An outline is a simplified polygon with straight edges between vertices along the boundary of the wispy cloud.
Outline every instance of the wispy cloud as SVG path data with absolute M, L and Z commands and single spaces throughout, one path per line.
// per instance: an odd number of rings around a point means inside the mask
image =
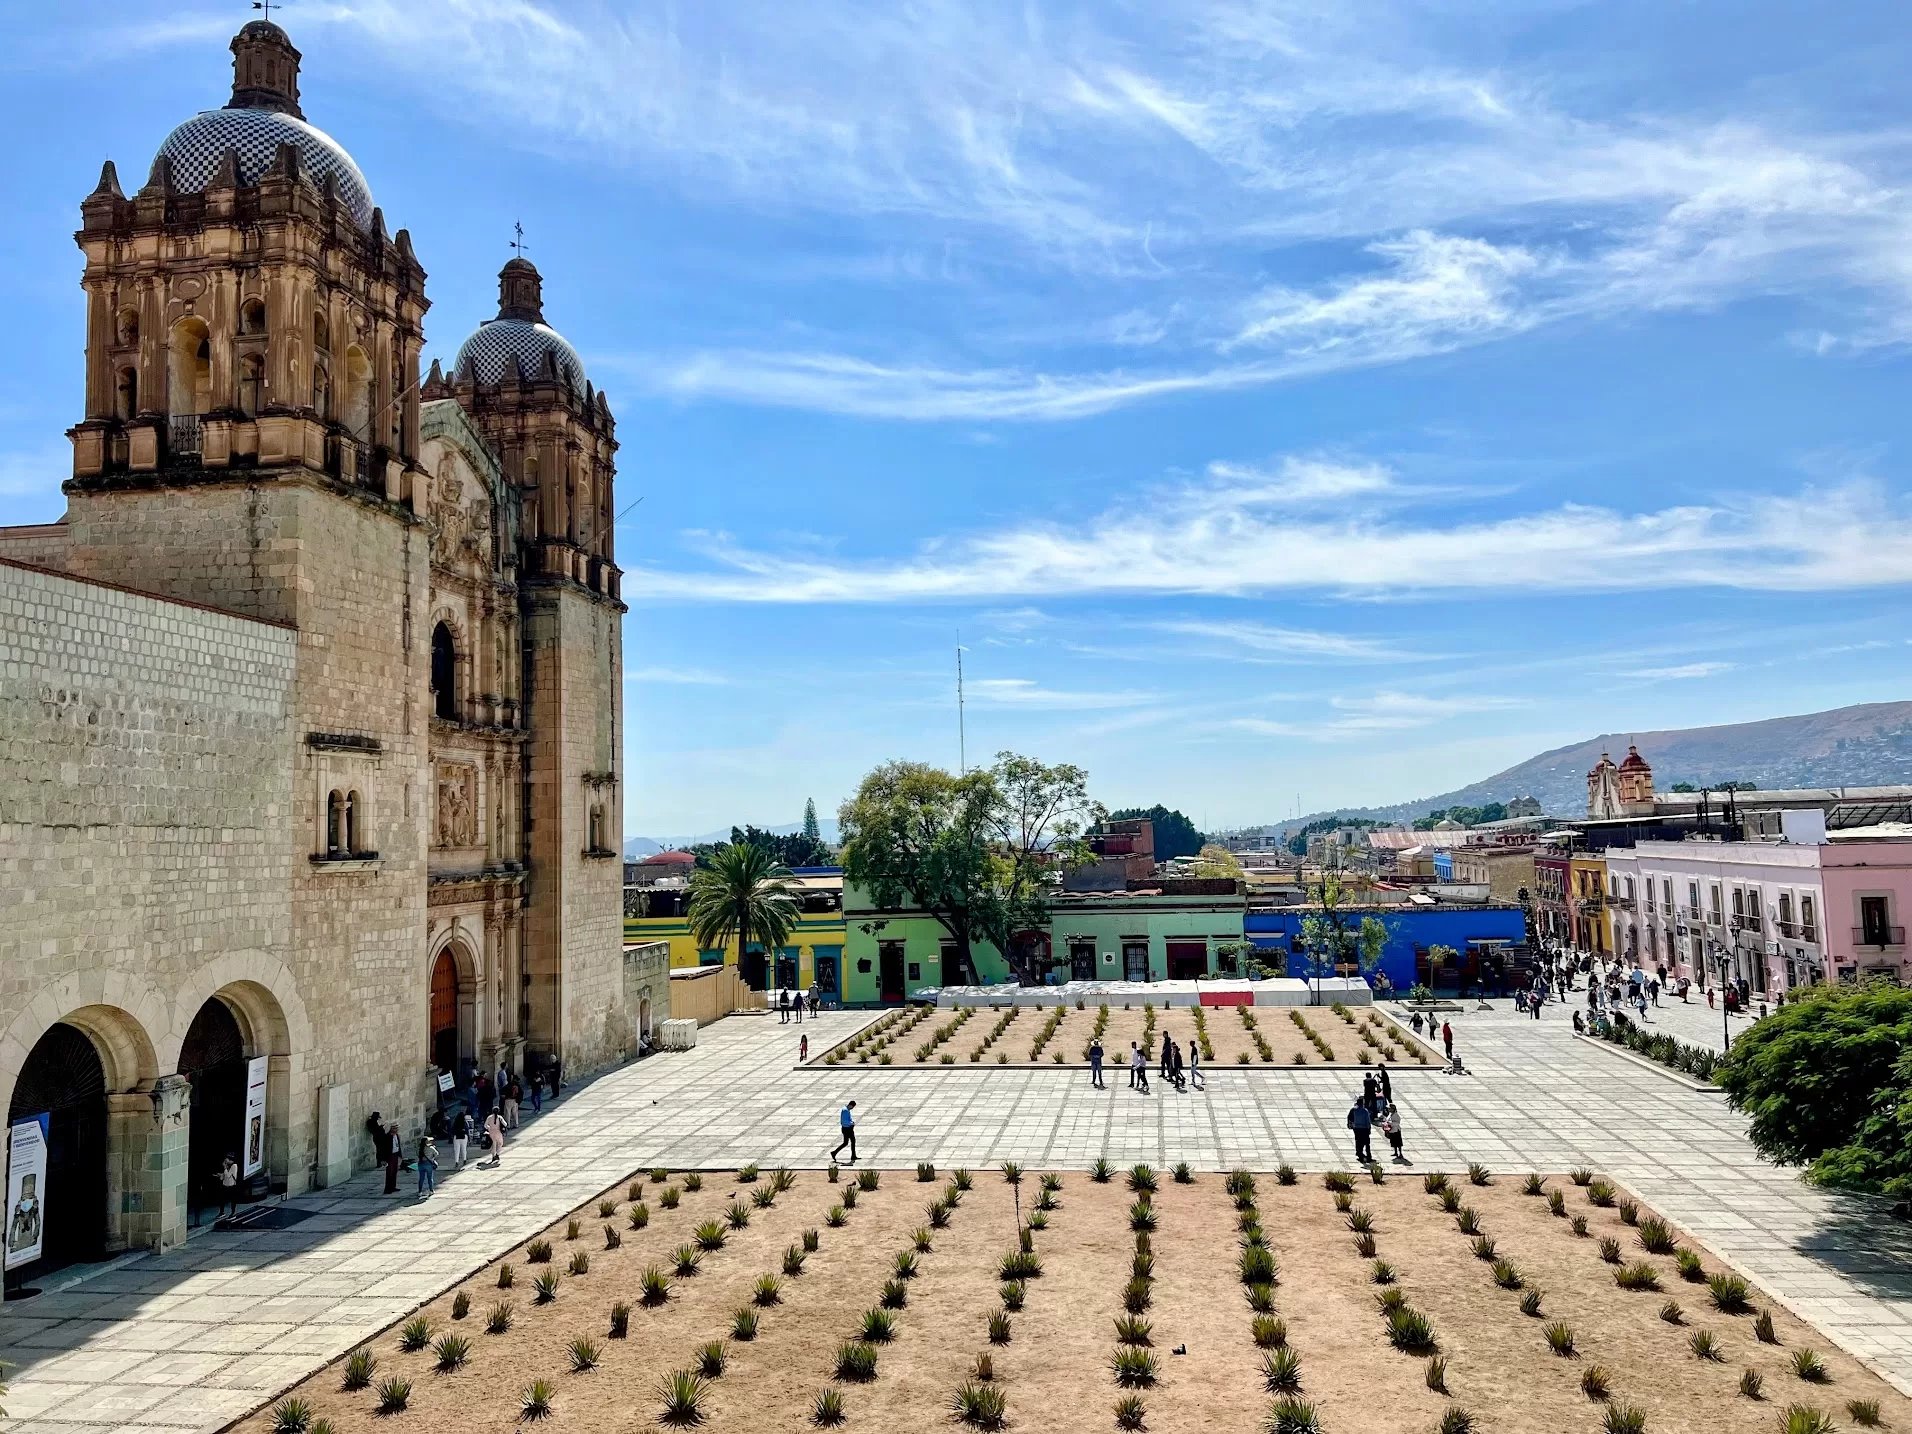
M 1365 697 L 1331 697 L 1326 704 L 1327 711 L 1321 718 L 1282 721 L 1250 716 L 1232 718 L 1226 725 L 1233 729 L 1260 735 L 1291 737 L 1322 741 L 1339 741 L 1427 727 L 1457 716 L 1513 709 L 1527 705 L 1522 699 L 1489 695 L 1446 697 L 1384 691 Z
M 960 539 L 940 540 L 910 558 L 862 563 L 804 561 L 715 538 L 703 540 L 710 567 L 689 573 L 635 567 L 626 575 L 626 587 L 645 596 L 745 602 L 843 603 L 1090 594 L 1248 594 L 1305 591 L 1324 594 L 1589 592 L 1705 586 L 1780 591 L 1845 590 L 1912 583 L 1912 514 L 1878 485 L 1862 481 L 1639 511 L 1577 503 L 1507 516 L 1413 523 L 1360 514 L 1295 525 L 1282 504 L 1210 479 L 1137 503 L 1127 501 L 1077 524 L 1025 523 Z
M 626 672 L 624 679 L 627 683 L 669 685 L 712 686 L 731 685 L 732 679 L 722 674 L 702 669 L 690 669 L 650 666 Z
M 1100 710 L 1138 706 L 1156 700 L 1155 694 L 1136 691 L 1074 691 L 1050 688 L 1030 679 L 992 679 L 972 679 L 965 688 L 969 701 L 983 705 L 1038 710 Z
M 1297 660 L 1395 661 L 1414 658 L 1415 654 L 1393 643 L 1376 639 L 1242 621 L 1178 620 L 1150 624 L 1155 630 L 1182 636 L 1210 639 L 1260 655 Z
M 1723 661 L 1702 661 L 1684 664 L 1660 667 L 1636 669 L 1620 673 L 1622 677 L 1643 681 L 1687 680 L 1707 677 L 1734 670 L 1737 664 Z

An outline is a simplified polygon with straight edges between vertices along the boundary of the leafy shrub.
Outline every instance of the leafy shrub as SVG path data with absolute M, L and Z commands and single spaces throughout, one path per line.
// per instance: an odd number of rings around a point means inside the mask
M 864 1168 L 858 1172 L 856 1183 L 858 1190 L 865 1192 L 875 1192 L 880 1186 L 880 1172 L 873 1168 Z
M 1351 1175 L 1344 1171 L 1331 1171 L 1323 1174 L 1323 1183 L 1325 1188 L 1331 1192 L 1339 1194 L 1353 1192 L 1353 1181 Z
M 1588 1202 L 1596 1207 L 1609 1208 L 1616 1203 L 1616 1188 L 1609 1182 L 1603 1179 L 1595 1179 L 1586 1188 Z
M 1619 1214 L 1623 1223 L 1630 1226 L 1637 1225 L 1639 1214 L 1637 1204 L 1629 1200 L 1621 1200 L 1619 1204 Z
M 652 1183 L 663 1184 L 668 1178 L 669 1173 L 664 1167 L 653 1167 L 649 1173 L 649 1178 Z
M 1276 1278 L 1276 1264 L 1272 1252 L 1263 1246 L 1255 1246 L 1242 1250 L 1239 1261 L 1241 1282 L 1246 1285 L 1273 1285 Z
M 552 1245 L 548 1240 L 538 1239 L 530 1242 L 526 1248 L 526 1256 L 528 1263 L 536 1264 L 549 1262 L 552 1256 Z
M 579 1238 L 581 1231 L 581 1222 L 576 1219 L 569 1219 L 566 1224 L 566 1241 L 574 1241 Z
M 378 1412 L 383 1415 L 392 1415 L 403 1411 L 407 1407 L 413 1383 L 405 1377 L 391 1376 L 377 1385 Z
M 1334 1207 L 1338 1213 L 1345 1214 L 1353 1208 L 1353 1197 L 1351 1193 L 1345 1192 L 1336 1192 L 1333 1197 Z
M 659 1201 L 661 1206 L 666 1209 L 677 1209 L 680 1202 L 681 1193 L 677 1186 L 667 1186 L 659 1193 Z

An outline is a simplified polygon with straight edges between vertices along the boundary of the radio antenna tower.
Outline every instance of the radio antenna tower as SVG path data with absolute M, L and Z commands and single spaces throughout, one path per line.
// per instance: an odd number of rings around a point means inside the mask
M 959 728 L 959 775 L 966 775 L 966 724 L 964 698 L 963 652 L 958 633 L 959 639 L 956 649 L 956 662 Z

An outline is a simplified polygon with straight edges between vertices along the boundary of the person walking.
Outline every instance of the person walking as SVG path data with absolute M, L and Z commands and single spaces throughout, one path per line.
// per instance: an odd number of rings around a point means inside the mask
M 385 1141 L 385 1181 L 383 1194 L 395 1194 L 398 1190 L 398 1178 L 402 1154 L 401 1142 L 397 1125 L 394 1123 L 387 1125 Z
M 1372 1115 L 1378 1115 L 1379 1108 L 1378 1084 L 1373 1074 L 1369 1073 L 1363 1075 L 1363 1087 L 1361 1103 Z
M 857 1102 L 853 1099 L 847 1102 L 840 1112 L 840 1127 L 842 1138 L 837 1146 L 832 1150 L 830 1158 L 834 1164 L 839 1154 L 847 1144 L 850 1153 L 848 1163 L 856 1163 L 857 1158 L 856 1143 L 856 1131 L 854 1113 Z
M 779 1024 L 788 1024 L 790 1020 L 790 1003 L 788 989 L 779 991 Z
M 807 1032 L 799 1038 L 799 1057 L 800 1063 L 807 1061 L 809 1044 L 809 1038 Z
M 467 1158 L 471 1125 L 468 1113 L 460 1107 L 451 1120 L 450 1129 L 455 1168 L 462 1168 Z
M 1181 1092 L 1186 1092 L 1187 1084 L 1184 1072 L 1184 1061 L 1181 1046 L 1168 1037 L 1169 1069 L 1169 1077 L 1175 1088 Z
M 229 1152 L 224 1159 L 216 1177 L 220 1187 L 221 1199 L 219 1213 L 222 1218 L 229 1212 L 237 1216 L 237 1190 L 240 1180 L 240 1168 L 235 1154 Z
M 1173 1083 L 1172 1056 L 1174 1045 L 1173 1039 L 1165 1034 L 1163 1040 L 1158 1066 L 1158 1073 L 1166 1082 Z
M 503 1107 L 505 1123 L 508 1128 L 517 1128 L 519 1124 L 519 1112 L 523 1093 L 521 1084 L 514 1076 L 503 1088 Z
M 1391 1103 L 1386 1107 L 1381 1124 L 1383 1133 L 1391 1148 L 1393 1164 L 1406 1164 L 1403 1146 L 1403 1136 L 1398 1108 Z
M 1353 1132 L 1355 1156 L 1358 1163 L 1365 1165 L 1372 1164 L 1371 1141 L 1372 1117 L 1368 1106 L 1363 1099 L 1357 1097 L 1347 1116 L 1347 1127 Z
M 1205 1080 L 1200 1069 L 1200 1047 L 1198 1041 L 1190 1041 L 1188 1049 L 1188 1062 L 1187 1071 L 1188 1083 L 1193 1089 L 1205 1091 Z
M 534 1113 L 541 1114 L 542 1110 L 542 1103 L 541 1082 L 534 1077 L 529 1081 L 528 1097 L 533 1108 Z
M 1146 1059 L 1136 1042 L 1131 1042 L 1131 1087 L 1138 1089 L 1145 1094 L 1150 1094 Z
M 1446 1057 L 1451 1062 L 1453 1055 L 1453 1035 L 1450 1021 L 1443 1020 L 1441 1027 L 1441 1033 Z
M 805 1004 L 803 991 L 800 989 L 795 992 L 792 1004 L 794 1020 L 799 1026 L 802 1022 L 804 1017 L 804 1008 Z
M 417 1154 L 417 1195 L 422 1198 L 427 1197 L 435 1192 L 435 1178 L 438 1162 L 438 1149 L 432 1136 L 428 1133 L 420 1137 Z
M 495 1109 L 485 1120 L 484 1129 L 489 1140 L 492 1152 L 491 1166 L 496 1167 L 501 1165 L 505 1139 L 505 1126 L 502 1118 Z
M 1392 1105 L 1391 1076 L 1388 1067 L 1383 1063 L 1377 1067 L 1377 1077 L 1380 1095 L 1384 1106 Z
M 1090 1066 L 1092 1088 L 1104 1089 L 1103 1068 L 1105 1053 L 1099 1036 L 1093 1036 L 1087 1052 Z

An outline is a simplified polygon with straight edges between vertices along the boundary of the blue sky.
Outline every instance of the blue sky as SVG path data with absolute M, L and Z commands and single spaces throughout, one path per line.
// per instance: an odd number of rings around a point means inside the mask
M 523 220 L 554 324 L 576 344 L 619 417 L 627 599 L 628 833 L 669 836 L 829 809 L 880 759 L 957 760 L 953 649 L 966 647 L 970 755 L 1008 747 L 1084 765 L 1107 802 L 1176 805 L 1213 827 L 1436 792 L 1594 732 L 1739 720 L 1907 695 L 1912 384 L 1912 37 L 1899 4 L 1547 3 L 844 4 L 328 3 L 299 0 L 283 18 L 303 52 L 306 114 L 354 153 L 392 227 L 408 227 L 430 276 L 429 352 L 445 357 L 494 304 L 511 222 Z M 81 381 L 78 204 L 110 155 L 131 188 L 171 125 L 226 98 L 239 5 L 10 5 L 0 119 L 19 138 L 0 177 L 16 342 L 0 348 L 0 522 L 53 518 Z

